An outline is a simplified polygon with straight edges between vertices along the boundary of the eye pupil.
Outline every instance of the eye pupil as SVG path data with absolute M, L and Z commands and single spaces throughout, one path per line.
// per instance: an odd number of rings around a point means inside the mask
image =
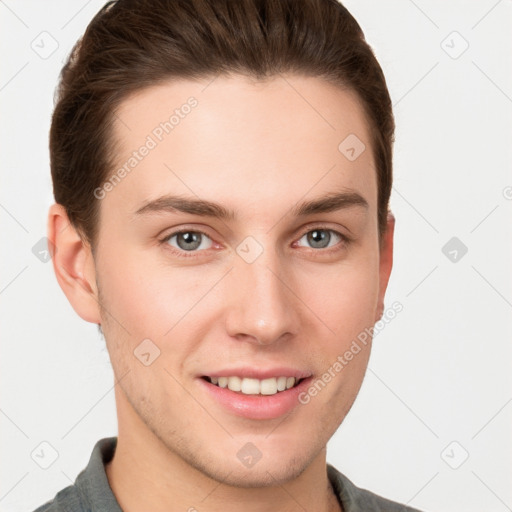
M 197 249 L 200 244 L 200 238 L 201 234 L 194 232 L 183 232 L 177 234 L 177 242 L 179 247 L 184 250 L 190 250 Z M 182 242 L 180 241 L 184 241 L 184 245 Z
M 321 248 L 327 247 L 330 240 L 330 233 L 326 230 L 321 229 L 317 229 L 312 231 L 308 235 L 308 242 L 314 247 L 318 248 L 319 243 Z M 327 244 L 323 245 L 321 244 L 327 240 Z

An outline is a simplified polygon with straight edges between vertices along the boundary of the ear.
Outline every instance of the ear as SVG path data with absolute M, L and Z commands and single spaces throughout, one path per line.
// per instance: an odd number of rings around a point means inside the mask
M 382 317 L 384 310 L 384 298 L 392 268 L 393 262 L 393 243 L 395 222 L 395 218 L 391 211 L 388 211 L 386 232 L 383 234 L 380 246 L 380 260 L 379 273 L 380 277 L 379 284 L 379 292 L 377 310 L 376 322 Z
M 54 271 L 58 282 L 65 295 L 73 308 L 82 319 L 92 323 L 101 324 L 101 320 L 96 281 L 96 271 L 90 246 L 84 242 L 69 221 L 65 208 L 59 204 L 54 204 L 49 208 L 47 228 L 48 245 L 53 253 L 52 258 Z

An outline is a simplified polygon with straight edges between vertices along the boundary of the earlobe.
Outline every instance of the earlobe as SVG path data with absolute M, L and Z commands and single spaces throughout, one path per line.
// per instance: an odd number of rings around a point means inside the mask
M 47 235 L 49 241 L 48 245 L 52 248 L 52 261 L 55 274 L 58 282 L 65 295 L 73 308 L 82 319 L 92 323 L 101 324 L 101 320 L 96 283 L 96 271 L 90 246 L 83 241 L 74 227 L 70 224 L 68 216 L 64 207 L 56 203 L 51 206 L 48 213 Z
M 392 268 L 393 262 L 393 242 L 394 236 L 395 218 L 392 212 L 388 211 L 386 232 L 383 235 L 382 242 L 380 246 L 379 287 L 379 294 L 377 308 L 376 322 L 382 317 L 384 310 L 384 298 Z

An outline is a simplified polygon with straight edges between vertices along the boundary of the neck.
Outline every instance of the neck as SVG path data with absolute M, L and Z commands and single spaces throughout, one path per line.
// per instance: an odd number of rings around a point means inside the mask
M 106 473 L 111 488 L 123 512 L 143 512 L 149 510 L 153 512 L 198 512 L 227 512 L 243 510 L 249 512 L 262 512 L 279 510 L 285 512 L 312 510 L 320 512 L 342 512 L 327 476 L 325 449 L 320 452 L 311 463 L 298 477 L 284 483 L 262 487 L 239 487 L 223 484 L 222 479 L 213 479 L 191 466 L 175 453 L 167 448 L 147 427 L 133 411 L 129 421 L 118 410 L 119 430 L 116 450 L 113 458 L 106 466 Z

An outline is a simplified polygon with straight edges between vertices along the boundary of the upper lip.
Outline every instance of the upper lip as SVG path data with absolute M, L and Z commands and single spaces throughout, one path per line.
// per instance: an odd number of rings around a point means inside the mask
M 312 372 L 290 367 L 280 366 L 278 367 L 268 367 L 264 368 L 246 367 L 237 367 L 228 369 L 216 370 L 206 373 L 201 376 L 208 377 L 228 377 L 237 376 L 243 378 L 252 378 L 261 380 L 274 377 L 294 377 L 298 380 L 312 376 Z

